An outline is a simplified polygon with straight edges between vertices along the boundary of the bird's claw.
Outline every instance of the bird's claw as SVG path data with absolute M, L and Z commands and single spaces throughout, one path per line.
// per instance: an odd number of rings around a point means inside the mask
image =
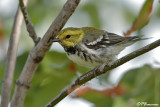
M 105 63 L 99 67 L 100 72 L 103 72 L 106 65 L 106 63 Z

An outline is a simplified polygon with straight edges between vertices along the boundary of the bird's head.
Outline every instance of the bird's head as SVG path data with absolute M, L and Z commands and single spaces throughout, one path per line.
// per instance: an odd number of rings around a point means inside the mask
M 74 47 L 77 43 L 81 41 L 84 35 L 84 33 L 82 29 L 80 28 L 73 28 L 69 27 L 71 28 L 66 28 L 59 32 L 58 36 L 56 37 L 58 38 L 53 39 L 52 42 L 58 42 L 64 47 Z

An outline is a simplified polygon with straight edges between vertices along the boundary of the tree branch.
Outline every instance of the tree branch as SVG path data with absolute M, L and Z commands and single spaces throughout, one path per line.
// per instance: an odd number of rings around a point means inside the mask
M 28 14 L 25 6 L 23 2 L 23 0 L 19 0 L 19 4 L 21 8 L 22 13 L 24 17 L 25 22 L 27 29 L 28 33 L 29 31 L 29 36 L 31 37 L 35 44 L 37 44 L 40 40 L 39 36 L 38 38 L 34 28 L 33 24 L 31 22 Z
M 23 17 L 21 13 L 20 8 L 18 7 L 14 22 L 12 32 L 10 38 L 8 50 L 6 62 L 6 64 L 4 76 L 2 88 L 2 94 L 1 107 L 8 107 L 8 103 L 10 98 L 10 95 L 12 87 L 14 71 L 16 62 L 16 58 L 18 45 L 20 36 L 22 21 L 23 23 Z M 25 4 L 27 4 L 28 0 L 24 0 Z
M 24 67 L 20 76 L 17 82 L 11 104 L 11 107 L 22 107 L 26 94 L 27 91 L 30 86 L 30 83 L 38 66 L 38 65 L 41 61 L 45 55 L 48 50 L 49 50 L 52 43 L 51 41 L 50 43 L 50 39 L 54 38 L 62 28 L 67 21 L 68 19 L 72 14 L 75 10 L 80 1 L 81 0 L 68 0 L 65 4 L 63 8 L 62 9 L 59 14 L 51 25 L 48 30 L 45 34 L 43 38 L 38 43 L 31 51 L 28 57 Z
M 85 74 L 84 74 L 75 80 L 75 82 L 70 86 L 63 91 L 50 102 L 45 106 L 48 107 L 52 107 L 54 106 L 59 102 L 73 91 L 78 87 L 83 84 L 96 77 L 97 76 L 98 76 L 107 72 L 108 71 L 113 69 L 133 59 L 157 47 L 160 46 L 160 39 L 146 46 L 131 53 L 115 61 L 111 64 L 108 65 L 107 62 L 101 66 L 97 68 L 93 69 Z

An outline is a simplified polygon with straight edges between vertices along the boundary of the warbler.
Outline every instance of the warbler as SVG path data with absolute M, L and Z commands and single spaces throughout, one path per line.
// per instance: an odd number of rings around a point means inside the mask
M 97 29 L 92 27 L 86 27 L 78 28 L 68 27 L 70 28 L 66 28 L 59 32 L 58 36 L 50 41 L 55 42 L 59 42 L 66 52 L 69 59 L 78 64 L 86 67 L 93 68 L 97 67 L 105 63 L 106 62 L 109 64 L 116 60 L 117 59 L 117 55 L 128 46 L 129 46 L 138 41 L 143 39 L 137 36 L 129 37 L 123 37 L 113 33 L 108 32 L 104 30 Z

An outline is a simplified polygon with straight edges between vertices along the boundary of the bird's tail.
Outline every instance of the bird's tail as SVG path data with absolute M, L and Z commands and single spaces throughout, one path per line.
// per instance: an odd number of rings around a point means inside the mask
M 143 38 L 143 36 L 134 36 L 132 37 L 124 37 L 125 40 L 124 40 L 122 44 L 126 45 L 127 46 L 131 45 L 136 42 L 138 41 L 150 39 L 153 37 L 149 38 Z
M 123 37 L 129 40 L 127 41 L 134 41 L 132 42 L 137 41 L 150 39 L 153 37 L 147 38 L 143 38 L 143 36 L 135 36 L 131 37 Z

